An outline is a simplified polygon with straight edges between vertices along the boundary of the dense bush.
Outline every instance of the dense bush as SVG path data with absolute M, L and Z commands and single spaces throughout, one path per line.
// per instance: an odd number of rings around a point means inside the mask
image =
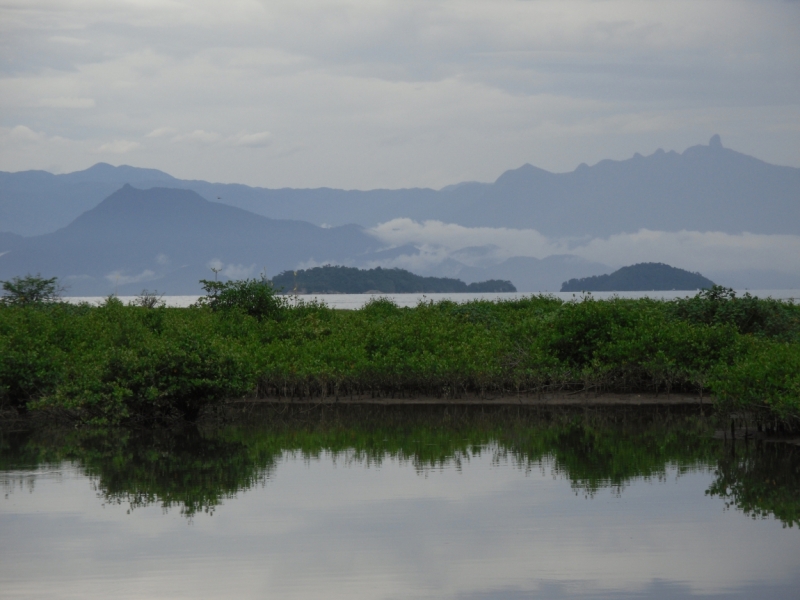
M 248 343 L 255 319 L 243 316 L 234 323 L 223 322 L 225 318 L 210 311 L 126 306 L 113 297 L 99 307 L 75 307 L 65 304 L 48 307 L 4 308 L 0 312 L 0 392 L 5 402 L 15 407 L 66 411 L 88 422 L 113 423 L 134 418 L 160 418 L 174 415 L 195 418 L 204 406 L 247 393 L 254 388 L 256 379 Z
M 717 286 L 702 291 L 693 297 L 678 300 L 666 304 L 672 317 L 694 323 L 713 324 L 731 324 L 742 334 L 750 334 L 789 341 L 800 341 L 800 305 L 768 298 L 764 299 L 756 298 L 747 293 L 739 298 L 733 290 Z
M 112 297 L 99 307 L 49 303 L 0 306 L 0 403 L 18 409 L 45 409 L 64 412 L 95 423 L 182 416 L 193 419 L 207 407 L 247 395 L 295 397 L 402 396 L 422 394 L 450 398 L 471 394 L 545 393 L 555 391 L 710 392 L 731 409 L 744 406 L 768 410 L 784 419 L 800 417 L 800 343 L 798 339 L 798 307 L 789 303 L 736 296 L 717 288 L 677 302 L 617 299 L 564 302 L 547 295 L 506 302 L 422 303 L 414 308 L 400 308 L 387 299 L 375 299 L 358 311 L 334 310 L 316 303 L 288 304 L 260 280 L 238 282 L 204 282 L 208 296 L 190 309 L 123 305 Z
M 199 299 L 199 306 L 208 306 L 212 311 L 242 312 L 257 319 L 272 318 L 278 317 L 286 306 L 286 300 L 279 296 L 268 280 L 263 278 L 259 280 L 253 279 L 222 282 L 217 281 L 201 280 L 202 288 L 207 294 Z
M 23 277 L 15 277 L 7 281 L 1 281 L 3 294 L 0 298 L 0 304 L 28 305 L 56 301 L 62 289 L 59 285 L 57 278 L 43 279 L 39 273 L 35 276 L 29 274 Z

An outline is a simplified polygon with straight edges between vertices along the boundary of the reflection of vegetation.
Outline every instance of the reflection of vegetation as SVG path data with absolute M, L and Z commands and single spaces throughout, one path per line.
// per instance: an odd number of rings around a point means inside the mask
M 95 480 L 98 491 L 106 502 L 130 503 L 131 509 L 157 503 L 166 508 L 176 506 L 189 516 L 200 511 L 210 512 L 226 498 L 233 497 L 238 491 L 250 488 L 266 478 L 274 465 L 270 457 L 259 461 L 244 445 L 214 436 L 203 436 L 194 428 L 176 431 L 162 430 L 150 432 L 115 431 L 102 433 L 88 431 L 63 433 L 39 432 L 6 441 L 6 458 L 0 462 L 0 469 L 26 468 L 72 460 L 90 477 Z
M 709 489 L 707 494 L 724 498 L 728 507 L 734 507 L 756 518 L 765 518 L 772 515 L 782 521 L 785 526 L 800 525 L 800 447 L 783 444 L 756 442 L 731 444 L 719 457 L 715 481 Z
M 489 454 L 494 462 L 507 461 L 521 469 L 549 468 L 555 474 L 568 479 L 576 492 L 591 496 L 604 488 L 620 493 L 637 478 L 663 478 L 669 469 L 684 471 L 716 469 L 717 479 L 708 492 L 727 498 L 732 505 L 750 514 L 773 514 L 787 525 L 797 524 L 800 507 L 800 455 L 788 445 L 752 445 L 732 458 L 729 447 L 712 437 L 707 420 L 674 412 L 657 416 L 644 414 L 639 410 L 623 410 L 594 414 L 572 411 L 539 413 L 531 410 L 499 409 L 490 411 L 429 408 L 409 410 L 378 408 L 269 412 L 256 422 L 206 431 L 191 430 L 142 432 L 115 431 L 107 435 L 89 431 L 41 432 L 0 436 L 0 470 L 10 471 L 71 460 L 93 479 L 100 495 L 105 501 L 130 504 L 133 508 L 155 503 L 167 507 L 176 506 L 188 515 L 212 510 L 224 500 L 269 479 L 288 454 L 314 459 L 327 454 L 335 460 L 372 466 L 391 460 L 411 463 L 419 471 L 451 466 L 459 469 L 475 457 Z

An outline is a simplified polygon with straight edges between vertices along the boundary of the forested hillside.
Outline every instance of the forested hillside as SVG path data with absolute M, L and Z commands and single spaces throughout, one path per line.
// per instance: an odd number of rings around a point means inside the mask
M 710 289 L 715 283 L 698 273 L 694 273 L 661 263 L 641 263 L 635 265 L 624 267 L 610 274 L 569 280 L 562 285 L 561 292 L 600 291 L 656 291 L 679 290 L 693 290 Z
M 515 292 L 516 288 L 510 281 L 492 280 L 467 284 L 457 279 L 419 276 L 402 269 L 383 269 L 379 267 L 366 270 L 342 266 L 326 265 L 305 270 L 285 271 L 271 279 L 274 287 L 281 289 L 286 293 L 348 293 L 352 294 L 372 292 L 387 293 L 414 293 Z

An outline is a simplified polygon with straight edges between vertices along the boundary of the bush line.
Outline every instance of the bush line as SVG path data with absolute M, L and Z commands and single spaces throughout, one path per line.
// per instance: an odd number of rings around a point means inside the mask
M 800 307 L 790 302 L 736 295 L 720 286 L 677 301 L 615 299 L 600 301 L 587 297 L 567 303 L 551 296 L 533 296 L 513 301 L 429 302 L 402 309 L 387 299 L 374 299 L 358 311 L 335 310 L 318 303 L 290 303 L 261 279 L 235 282 L 202 282 L 207 295 L 191 309 L 167 308 L 150 293 L 129 306 L 110 296 L 101 306 L 73 305 L 56 301 L 17 301 L 8 295 L 0 305 L 0 404 L 13 411 L 58 413 L 90 424 L 112 425 L 141 420 L 179 417 L 194 421 L 203 411 L 233 399 L 263 397 L 436 396 L 454 399 L 467 394 L 535 394 L 556 390 L 610 392 L 701 393 L 709 395 L 722 410 L 756 412 L 771 420 L 792 421 L 800 419 Z

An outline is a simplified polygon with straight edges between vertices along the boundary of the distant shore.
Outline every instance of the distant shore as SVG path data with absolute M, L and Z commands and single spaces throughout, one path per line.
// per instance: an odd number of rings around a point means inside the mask
M 421 301 L 435 301 L 448 300 L 460 303 L 476 300 L 514 300 L 539 295 L 546 295 L 567 301 L 580 298 L 582 293 L 540 291 L 538 292 L 492 293 L 408 293 L 386 294 L 382 293 L 368 294 L 299 294 L 295 297 L 304 302 L 318 301 L 333 309 L 360 309 L 372 298 L 389 298 L 400 307 L 414 307 Z M 592 292 L 591 297 L 597 300 L 603 300 L 615 297 L 633 299 L 647 298 L 669 300 L 693 296 L 694 292 L 680 291 L 655 291 L 651 292 Z M 735 290 L 739 296 L 748 293 L 755 297 L 800 302 L 800 289 L 772 290 Z M 187 307 L 197 302 L 201 295 L 164 295 L 162 299 L 166 306 L 176 308 Z M 84 302 L 95 305 L 101 304 L 108 298 L 104 296 L 64 296 L 63 301 L 75 304 Z M 138 296 L 118 296 L 119 300 L 126 304 L 136 300 Z M 295 295 L 285 295 L 291 301 Z

